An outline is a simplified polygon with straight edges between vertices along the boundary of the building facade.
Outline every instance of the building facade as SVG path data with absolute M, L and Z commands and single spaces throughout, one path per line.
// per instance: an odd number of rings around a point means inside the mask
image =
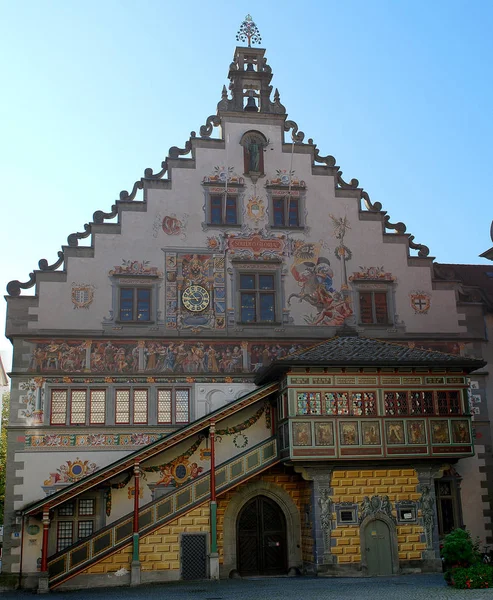
M 150 168 L 107 212 L 97 211 L 83 232 L 70 234 L 55 263 L 42 260 L 27 282 L 13 281 L 8 286 L 7 334 L 13 345 L 13 357 L 3 570 L 18 574 L 23 586 L 44 589 L 66 586 L 120 584 L 169 579 L 275 573 L 372 574 L 439 569 L 438 536 L 463 523 L 484 540 L 490 535 L 490 496 L 482 493 L 487 451 L 473 453 L 474 433 L 490 441 L 489 425 L 471 425 L 471 399 L 487 390 L 473 372 L 483 369 L 484 331 L 470 327 L 453 281 L 438 277 L 427 247 L 414 241 L 403 223 L 396 222 L 353 180 L 345 182 L 333 156 L 322 156 L 313 140 L 306 141 L 270 84 L 273 75 L 262 48 L 237 47 L 216 112 L 182 147 L 172 147 L 157 174 Z M 255 26 L 248 18 L 242 26 L 250 45 Z M 20 293 L 34 286 L 34 295 Z

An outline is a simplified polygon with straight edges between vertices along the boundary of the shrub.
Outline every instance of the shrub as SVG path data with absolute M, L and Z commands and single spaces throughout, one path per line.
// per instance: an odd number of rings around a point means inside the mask
M 476 589 L 493 588 L 493 568 L 492 566 L 480 563 L 477 563 L 471 566 L 456 568 L 451 571 L 451 582 L 454 587 L 461 589 Z
M 468 531 L 460 529 L 455 529 L 444 538 L 441 553 L 445 566 L 446 570 L 455 567 L 468 567 L 478 562 L 480 557 L 477 549 L 477 545 L 472 541 L 470 533 Z

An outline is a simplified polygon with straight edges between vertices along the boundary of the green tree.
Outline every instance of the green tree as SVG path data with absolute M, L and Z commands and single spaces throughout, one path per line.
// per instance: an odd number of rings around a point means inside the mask
M 4 518 L 4 508 L 5 494 L 6 474 L 7 452 L 7 426 L 9 417 L 10 401 L 10 392 L 5 392 L 2 397 L 1 427 L 0 434 L 0 524 L 3 524 Z

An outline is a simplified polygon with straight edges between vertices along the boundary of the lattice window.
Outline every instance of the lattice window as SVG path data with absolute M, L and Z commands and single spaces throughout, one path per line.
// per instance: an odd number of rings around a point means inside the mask
M 409 395 L 410 395 L 410 402 L 411 408 L 410 413 L 414 415 L 425 415 L 434 414 L 433 399 L 433 395 L 431 391 L 411 391 Z
M 349 415 L 349 394 L 345 392 L 335 392 L 337 408 L 337 414 L 342 415 Z
M 71 390 L 70 422 L 72 424 L 86 424 L 86 406 L 87 390 Z
M 148 389 L 136 389 L 133 393 L 134 404 L 133 421 L 136 424 L 143 424 L 147 423 L 148 401 Z
M 172 423 L 172 394 L 170 389 L 160 389 L 157 391 L 158 415 L 158 423 Z
M 130 421 L 130 390 L 116 390 L 115 399 L 115 424 L 128 424 Z
M 53 425 L 65 425 L 67 418 L 67 406 L 68 390 L 52 390 L 51 395 L 51 418 L 50 423 Z
M 437 398 L 438 412 L 440 415 L 455 414 L 460 414 L 460 397 L 458 391 L 437 391 Z
M 328 415 L 333 415 L 337 414 L 337 405 L 336 394 L 332 392 L 327 392 L 324 394 L 325 406 L 325 413 Z
M 94 528 L 94 522 L 91 520 L 86 520 L 82 521 L 78 521 L 78 538 L 79 540 L 88 536 L 92 535 Z
M 298 414 L 303 415 L 321 415 L 321 396 L 320 392 L 302 392 L 298 394 Z
M 373 392 L 353 392 L 351 398 L 351 410 L 353 415 L 358 416 L 362 415 L 367 416 L 373 416 L 377 415 L 377 405 L 375 395 Z
M 106 390 L 90 390 L 90 424 L 105 424 L 106 397 Z
M 95 503 L 94 499 L 79 499 L 79 506 L 78 510 L 79 516 L 93 516 L 95 509 Z
M 70 501 L 58 507 L 58 515 L 61 516 L 74 516 L 74 502 Z
M 57 552 L 61 551 L 69 546 L 73 543 L 73 521 L 59 521 L 57 524 Z
M 185 389 L 179 389 L 175 391 L 175 423 L 189 423 L 189 390 Z
M 394 391 L 396 392 L 385 392 L 384 396 L 385 414 L 389 416 L 404 415 L 408 415 L 408 397 L 407 392 Z

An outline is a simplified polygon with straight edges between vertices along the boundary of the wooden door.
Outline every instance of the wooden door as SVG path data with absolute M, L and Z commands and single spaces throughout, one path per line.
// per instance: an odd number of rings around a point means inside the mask
M 380 520 L 374 520 L 367 525 L 365 531 L 365 542 L 366 558 L 368 571 L 368 575 L 373 576 L 383 576 L 392 574 L 392 562 L 391 549 L 390 532 L 386 523 Z
M 242 576 L 257 575 L 273 575 L 284 574 L 287 569 L 287 556 L 286 523 L 283 512 L 275 502 L 264 496 L 257 496 L 245 505 L 238 517 L 237 524 L 237 546 L 238 570 Z

